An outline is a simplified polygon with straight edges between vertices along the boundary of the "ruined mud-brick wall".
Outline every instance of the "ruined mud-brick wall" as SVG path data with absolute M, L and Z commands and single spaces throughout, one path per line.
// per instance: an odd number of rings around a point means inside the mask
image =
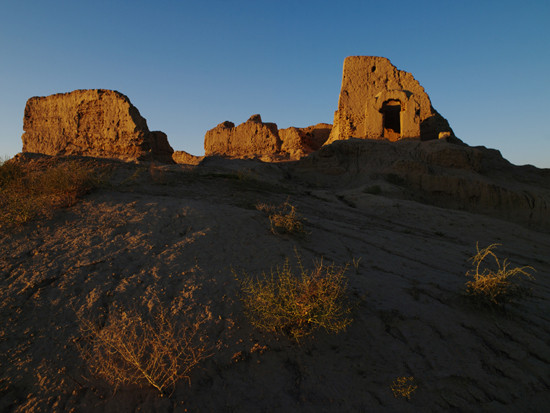
M 237 126 L 232 122 L 226 121 L 206 132 L 204 143 L 205 155 L 210 156 L 214 155 L 232 158 L 260 158 L 266 160 L 298 159 L 310 153 L 319 149 L 329 136 L 331 124 L 320 124 L 303 128 L 292 127 L 279 130 L 276 124 L 263 122 L 260 115 L 256 114 L 252 116 L 245 122 Z
M 175 151 L 172 155 L 172 159 L 173 159 L 175 163 L 180 164 L 193 165 L 197 165 L 201 162 L 204 157 L 205 156 L 197 156 L 187 153 L 189 152 L 183 151 Z
M 245 122 L 235 127 L 234 123 L 226 121 L 206 132 L 204 144 L 205 152 L 206 156 L 216 155 L 236 158 L 245 157 L 252 157 L 260 155 L 272 155 L 280 152 L 281 142 L 278 133 L 277 125 L 273 123 L 266 123 L 262 122 L 261 116 L 257 114 L 252 116 Z
M 119 159 L 127 161 L 136 160 L 156 160 L 172 163 L 173 150 L 163 132 L 149 131 L 146 121 L 126 96 L 116 91 L 96 89 L 97 90 L 77 90 L 69 93 L 57 94 L 45 97 L 33 97 L 27 101 L 24 118 L 23 151 L 53 155 L 77 155 Z
M 440 133 L 444 136 L 454 136 L 448 123 L 432 106 L 429 98 L 424 89 L 410 73 L 399 70 L 386 58 L 371 56 L 352 56 L 346 58 L 344 62 L 342 85 L 338 105 L 331 134 L 326 144 L 338 140 L 352 138 L 361 138 L 398 140 L 404 138 L 419 138 L 423 140 L 437 139 Z M 397 119 L 400 124 L 397 131 L 386 129 L 384 123 L 385 110 L 389 113 L 393 109 L 397 110 Z
M 282 143 L 281 149 L 285 154 L 286 152 L 291 159 L 299 159 L 317 150 L 325 143 L 329 136 L 332 126 L 331 124 L 321 123 L 303 128 L 291 127 L 284 129 L 279 129 L 279 133 Z

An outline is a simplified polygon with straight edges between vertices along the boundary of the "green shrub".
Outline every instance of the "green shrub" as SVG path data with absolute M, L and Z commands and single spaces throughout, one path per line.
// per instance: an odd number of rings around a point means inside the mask
M 315 264 L 313 270 L 305 271 L 298 257 L 299 274 L 295 275 L 288 259 L 268 275 L 262 273 L 261 277 L 254 278 L 245 274 L 241 277 L 234 273 L 241 285 L 241 298 L 247 315 L 253 325 L 258 328 L 266 331 L 285 334 L 296 340 L 313 333 L 317 329 L 322 328 L 328 332 L 335 333 L 345 329 L 351 322 L 350 313 L 350 308 L 347 303 L 347 281 L 344 275 L 347 268 L 334 265 L 325 265 L 322 261 Z
M 508 260 L 501 261 L 493 251 L 499 244 L 492 244 L 485 248 L 480 250 L 478 244 L 476 244 L 477 253 L 471 258 L 474 268 L 466 272 L 466 276 L 474 278 L 466 283 L 466 291 L 468 295 L 489 303 L 499 305 L 509 302 L 524 295 L 527 290 L 518 284 L 518 280 L 523 276 L 531 279 L 535 278 L 529 273 L 535 269 L 530 266 L 516 267 L 510 268 Z M 492 263 L 485 262 L 487 258 L 492 258 Z

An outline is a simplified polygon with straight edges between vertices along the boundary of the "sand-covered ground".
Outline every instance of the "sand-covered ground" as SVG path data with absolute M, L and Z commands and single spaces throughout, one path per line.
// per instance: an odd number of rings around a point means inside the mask
M 550 233 L 484 215 L 432 206 L 371 191 L 350 187 L 340 189 L 302 184 L 282 167 L 237 160 L 194 166 L 153 166 L 118 163 L 108 182 L 68 209 L 58 210 L 54 216 L 0 235 L 0 412 L 171 412 L 188 411 L 245 412 L 440 411 L 543 412 L 550 404 Z M 81 315 L 100 320 L 116 307 L 147 312 L 159 300 L 180 318 L 206 316 L 202 329 L 214 354 L 192 372 L 190 384 L 183 379 L 168 397 L 149 386 L 122 386 L 116 389 L 91 373 L 77 348 L 83 334 L 79 327 Z M 353 320 L 345 332 L 331 335 L 321 330 L 301 342 L 253 328 L 244 313 L 234 272 L 260 275 L 289 259 L 293 262 L 297 251 L 307 268 L 317 259 L 349 266 L 346 273 Z M 533 294 L 500 310 L 479 305 L 464 295 L 467 269 L 478 245 L 500 244 L 497 254 L 515 265 L 531 265 L 536 269 L 535 280 L 525 282 Z M 305 219 L 306 235 L 272 234 L 268 217 L 254 206 L 259 203 L 280 204 L 288 200 Z M 410 398 L 395 398 L 390 386 L 400 376 L 413 377 L 417 388 Z

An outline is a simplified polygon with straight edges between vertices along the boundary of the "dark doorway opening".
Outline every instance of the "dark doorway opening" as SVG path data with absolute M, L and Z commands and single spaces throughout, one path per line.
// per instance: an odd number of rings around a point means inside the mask
M 385 102 L 380 110 L 383 116 L 383 136 L 391 140 L 398 140 L 401 136 L 401 121 L 400 117 L 401 109 L 401 104 L 399 100 L 389 100 Z

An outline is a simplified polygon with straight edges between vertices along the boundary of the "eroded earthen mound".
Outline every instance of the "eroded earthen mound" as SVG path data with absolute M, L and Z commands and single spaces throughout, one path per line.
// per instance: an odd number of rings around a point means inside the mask
M 68 93 L 57 94 L 45 97 L 33 97 L 27 101 L 24 118 L 23 152 L 40 153 L 50 155 L 77 155 L 126 160 L 155 160 L 171 163 L 173 150 L 163 132 L 157 131 L 149 132 L 146 121 L 126 96 L 116 91 L 96 89 L 94 90 L 78 90 Z
M 297 162 L 267 163 L 249 159 L 207 158 L 197 166 L 143 165 L 91 158 L 71 160 L 25 153 L 15 161 L 21 169 L 37 172 L 67 164 L 93 167 L 107 181 L 82 201 L 12 232 L 0 231 L 0 309 L 0 410 L 18 413 L 57 411 L 95 412 L 100 411 L 313 411 L 499 411 L 542 412 L 549 405 L 548 376 L 550 365 L 548 303 L 550 298 L 549 219 L 550 170 L 511 166 L 496 151 L 450 144 L 440 140 L 423 142 L 353 139 L 334 143 Z M 322 331 L 295 344 L 284 331 L 265 331 L 252 324 L 244 306 L 241 277 L 272 277 L 288 265 L 291 281 L 314 269 L 318 261 L 344 267 L 353 321 L 339 336 Z M 94 368 L 95 355 L 104 354 L 95 337 L 120 337 L 115 343 L 143 350 L 143 360 L 155 360 L 165 346 L 143 346 L 152 337 L 161 337 L 170 348 L 180 349 L 179 321 L 205 320 L 197 337 L 212 353 L 163 397 L 144 378 L 133 384 L 110 382 Z M 477 242 L 481 248 L 496 242 L 512 265 L 532 265 L 537 271 L 534 280 L 522 280 L 534 294 L 500 309 L 486 307 L 462 295 Z M 297 209 L 291 219 L 303 223 L 304 234 L 275 234 L 268 210 L 285 204 Z M 112 334 L 114 325 L 122 332 L 136 320 L 150 320 L 158 314 L 170 315 L 159 334 L 136 326 L 137 340 Z M 419 384 L 411 399 L 394 397 L 392 383 L 405 373 Z M 490 216 L 468 213 L 481 206 L 491 206 Z M 434 207 L 443 201 L 468 211 Z M 513 223 L 520 220 L 535 228 L 529 229 Z M 158 371 L 166 371 L 170 363 L 161 364 Z M 316 297 L 308 291 L 297 298 Z M 116 366 L 125 366 L 119 357 Z
M 371 192 L 379 193 L 384 196 L 412 200 L 441 207 L 480 213 L 504 219 L 539 229 L 550 230 L 550 171 L 529 166 L 515 166 L 505 160 L 498 150 L 454 144 L 443 140 L 424 142 L 412 140 L 393 142 L 365 139 L 350 139 L 325 146 L 319 151 L 291 166 L 295 178 L 319 186 L 349 190 L 352 198 L 358 199 Z

